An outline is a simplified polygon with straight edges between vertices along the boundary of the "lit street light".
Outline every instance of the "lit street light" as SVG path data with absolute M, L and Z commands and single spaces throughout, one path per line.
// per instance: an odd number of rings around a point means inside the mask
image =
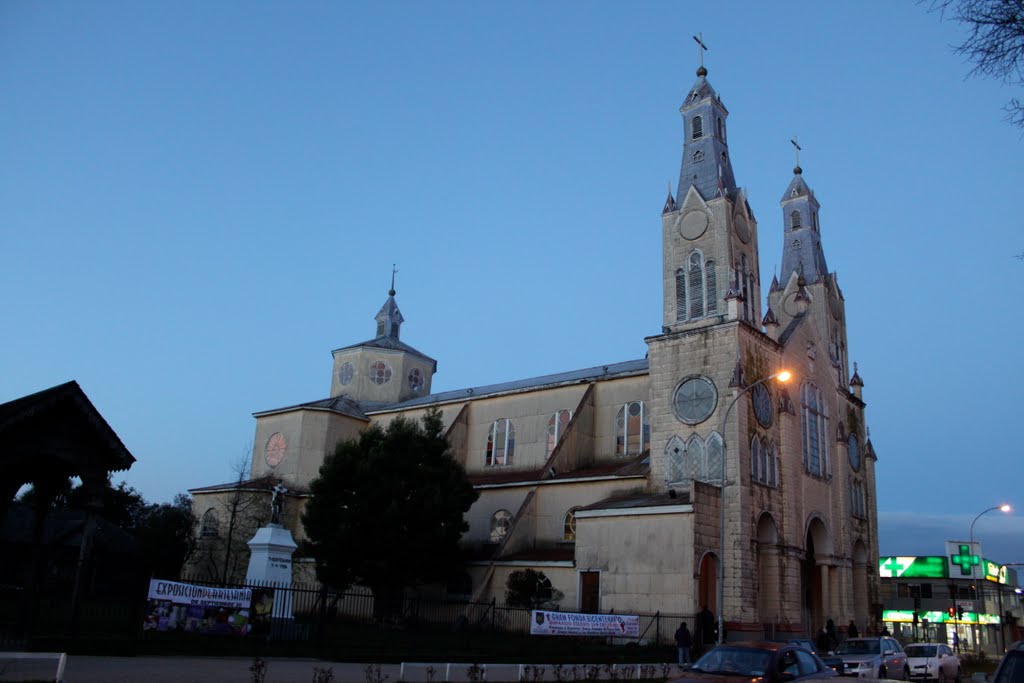
M 972 559 L 976 555 L 978 558 L 978 565 L 971 564 L 971 575 L 972 583 L 976 589 L 980 605 L 979 615 L 985 611 L 985 606 L 983 590 L 983 585 L 979 586 L 975 583 L 977 579 L 975 567 L 982 564 L 981 552 L 975 553 L 973 530 L 974 525 L 981 516 L 993 511 L 1000 511 L 1006 513 L 1011 512 L 1011 506 L 1008 504 L 1003 504 L 998 506 L 994 506 L 987 509 L 975 516 L 970 526 L 969 535 L 970 552 Z M 977 636 L 980 633 L 975 629 L 975 647 L 980 649 L 981 644 Z M 986 579 L 983 573 L 982 580 Z
M 719 558 L 718 565 L 717 596 L 718 622 L 718 643 L 722 642 L 724 631 L 724 593 L 725 529 L 725 499 L 727 451 L 726 426 L 730 412 L 738 399 L 757 386 L 776 379 L 784 383 L 789 381 L 793 375 L 787 370 L 783 370 L 757 381 L 751 384 L 737 394 L 728 405 L 722 420 L 720 433 L 722 441 L 721 463 L 720 514 Z

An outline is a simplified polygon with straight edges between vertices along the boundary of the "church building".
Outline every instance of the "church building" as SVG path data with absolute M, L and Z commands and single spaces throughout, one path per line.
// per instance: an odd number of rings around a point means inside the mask
M 441 409 L 451 450 L 481 495 L 468 514 L 466 575 L 448 587 L 450 596 L 502 602 L 509 573 L 529 567 L 544 573 L 563 611 L 693 615 L 705 605 L 723 619 L 730 639 L 817 632 L 829 618 L 871 630 L 880 614 L 874 450 L 868 437 L 862 381 L 848 359 L 844 295 L 826 263 L 817 200 L 797 165 L 783 193 L 770 239 L 783 239 L 782 269 L 773 275 L 766 299 L 761 289 L 758 223 L 737 180 L 727 136 L 728 111 L 701 67 L 680 108 L 684 140 L 678 186 L 661 208 L 663 320 L 651 322 L 647 357 L 516 381 L 431 393 L 438 361 L 401 339 L 402 317 L 393 288 L 377 314 L 373 338 L 335 349 L 328 398 L 257 413 L 250 481 L 191 490 L 207 541 L 224 532 L 224 500 L 240 490 L 269 493 L 269 482 L 282 481 L 290 492 L 284 521 L 298 541 L 304 537 L 298 512 L 324 458 L 371 423 L 386 424 L 398 415 L 418 419 L 429 407 Z M 313 581 L 313 564 L 296 558 L 295 581 Z

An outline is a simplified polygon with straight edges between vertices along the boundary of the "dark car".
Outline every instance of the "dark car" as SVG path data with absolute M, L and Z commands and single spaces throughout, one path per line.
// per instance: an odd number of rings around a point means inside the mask
M 1024 683 L 1024 641 L 1019 641 L 1014 643 L 1010 646 L 1000 662 L 992 678 L 992 683 Z
M 841 658 L 831 653 L 818 651 L 814 643 L 808 639 L 790 639 L 782 641 L 802 647 L 819 656 L 825 664 L 829 666 L 838 674 L 843 674 L 843 663 Z
M 675 683 L 701 682 L 699 683 L 733 681 L 737 678 L 758 679 L 764 683 L 788 683 L 794 681 L 808 681 L 832 678 L 837 674 L 817 656 L 803 647 L 787 643 L 753 641 L 741 643 L 717 646 L 698 659 Z

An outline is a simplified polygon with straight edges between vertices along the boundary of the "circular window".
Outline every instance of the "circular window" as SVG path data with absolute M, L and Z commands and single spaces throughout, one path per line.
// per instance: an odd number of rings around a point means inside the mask
M 762 427 L 767 428 L 771 426 L 774 412 L 772 400 L 769 390 L 762 384 L 755 386 L 752 392 L 752 398 L 755 416 L 757 421 Z
M 511 527 L 514 518 L 511 512 L 507 510 L 501 509 L 494 514 L 491 521 L 490 541 L 496 543 L 501 541 L 507 534 Z
M 344 362 L 339 369 L 339 381 L 342 385 L 346 385 L 350 384 L 354 376 L 354 366 L 349 362 Z
M 373 383 L 380 385 L 382 385 L 390 381 L 392 374 L 392 369 L 388 364 L 382 361 L 378 361 L 370 365 L 370 378 Z
M 275 467 L 282 461 L 286 454 L 286 443 L 282 434 L 278 433 L 274 433 L 269 438 L 265 448 L 265 460 L 270 467 Z
M 419 392 L 423 387 L 423 375 L 420 369 L 414 368 L 408 373 L 408 386 L 415 392 Z
M 856 435 L 851 434 L 848 439 L 847 443 L 849 459 L 851 467 L 856 471 L 860 470 L 861 460 L 859 450 L 859 444 Z
M 688 424 L 698 424 L 709 418 L 714 411 L 717 403 L 717 392 L 711 380 L 701 376 L 692 376 L 682 381 L 676 389 L 673 398 L 673 408 L 678 419 Z

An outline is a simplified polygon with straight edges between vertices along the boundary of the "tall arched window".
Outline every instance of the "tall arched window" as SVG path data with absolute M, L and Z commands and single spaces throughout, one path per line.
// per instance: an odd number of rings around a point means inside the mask
M 705 481 L 709 478 L 705 449 L 705 445 L 703 439 L 697 435 L 692 435 L 687 443 L 685 457 L 691 471 L 693 479 Z
M 684 463 L 686 447 L 683 441 L 677 436 L 673 436 L 665 447 L 666 478 L 669 483 L 683 481 L 691 477 L 684 467 Z
M 550 455 L 564 434 L 573 415 L 572 410 L 559 410 L 548 420 L 547 431 L 547 442 L 546 455 Z
M 750 320 L 751 303 L 749 286 L 747 254 L 741 254 L 740 269 L 740 280 L 741 292 L 743 300 L 743 311 L 742 315 L 744 320 Z
M 799 211 L 795 210 L 790 213 L 791 221 L 791 229 L 795 230 L 801 228 L 801 217 Z
M 203 538 L 215 538 L 219 536 L 219 519 L 215 509 L 209 508 L 202 517 L 200 535 Z
M 646 449 L 649 438 L 649 422 L 642 401 L 634 401 L 625 404 L 618 412 L 616 418 L 617 433 L 616 440 L 616 455 L 630 455 L 642 453 Z
M 689 319 L 695 319 L 704 316 L 704 289 L 702 255 L 699 251 L 693 251 L 688 258 L 688 277 Z
M 564 518 L 563 529 L 563 541 L 576 541 L 576 512 L 580 507 L 575 507 L 568 510 Z
M 682 268 L 676 271 L 676 318 L 677 322 L 685 321 L 687 317 L 686 290 L 686 271 Z
M 509 419 L 504 418 L 493 421 L 487 439 L 485 461 L 485 466 L 510 464 L 514 453 L 515 437 L 514 427 Z
M 751 476 L 754 481 L 762 482 L 761 467 L 761 459 L 759 438 L 753 437 L 751 444 Z
M 714 260 L 707 260 L 704 267 L 705 271 L 706 297 L 706 313 L 710 315 L 717 312 L 717 281 Z
M 701 116 L 695 116 L 692 120 L 691 139 L 698 139 L 702 137 L 703 133 L 703 122 Z
M 827 414 L 820 390 L 814 384 L 806 383 L 801 387 L 802 421 L 802 440 L 803 460 L 806 471 L 815 476 L 822 477 L 828 476 L 828 441 Z
M 725 128 L 723 119 L 719 117 L 717 120 L 718 136 L 721 140 L 725 140 Z
M 713 432 L 708 438 L 706 444 L 707 456 L 708 480 L 713 481 L 721 482 L 722 478 L 723 458 L 722 437 L 717 432 Z
M 779 485 L 778 472 L 778 461 L 776 448 L 774 444 L 770 444 L 768 448 L 768 470 L 769 468 L 768 481 L 769 485 L 777 487 Z

